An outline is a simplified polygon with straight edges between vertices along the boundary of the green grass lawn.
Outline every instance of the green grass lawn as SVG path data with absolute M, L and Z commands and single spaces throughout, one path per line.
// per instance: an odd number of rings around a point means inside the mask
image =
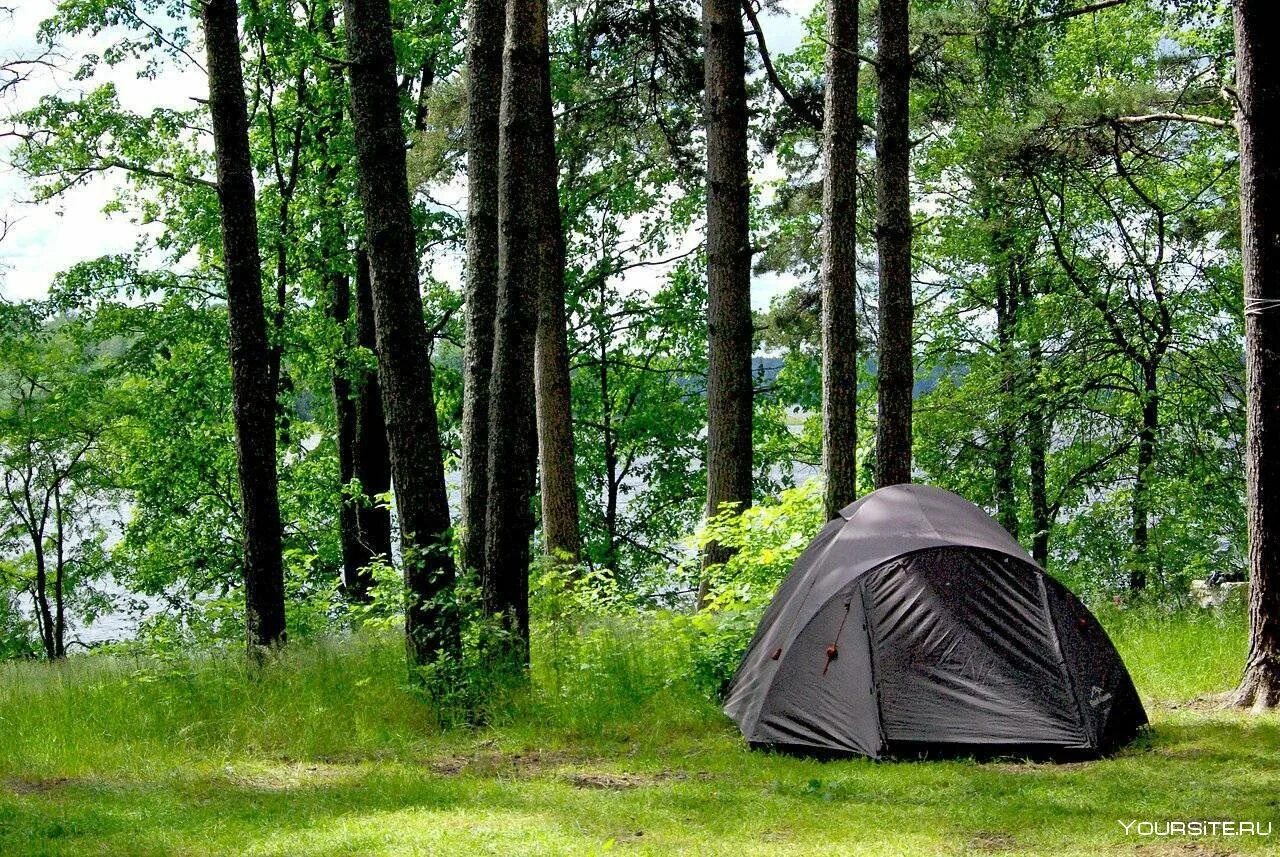
M 399 648 L 391 641 L 372 639 L 303 646 L 256 675 L 232 658 L 192 658 L 153 663 L 98 657 L 77 658 L 62 666 L 0 665 L 0 855 L 188 854 L 323 855 L 351 854 L 802 854 L 806 855 L 971 853 L 1204 855 L 1280 852 L 1280 719 L 1221 712 L 1194 698 L 1230 687 L 1236 677 L 1244 643 L 1240 619 L 1136 617 L 1104 615 L 1149 707 L 1154 726 L 1136 744 L 1114 758 L 1089 763 L 812 761 L 749 751 L 726 719 L 669 671 L 680 668 L 663 645 L 637 643 L 635 630 L 616 634 L 623 660 L 587 660 L 551 681 L 540 671 L 537 697 L 514 703 L 507 721 L 482 729 L 436 730 L 431 708 L 401 686 Z M 1276 823 L 1272 837 L 1127 837 L 1120 820 L 1227 819 Z

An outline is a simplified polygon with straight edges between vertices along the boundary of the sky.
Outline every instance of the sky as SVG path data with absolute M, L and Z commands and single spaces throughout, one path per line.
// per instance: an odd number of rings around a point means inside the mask
M 0 297 L 12 301 L 44 296 L 57 273 L 79 262 L 107 254 L 133 251 L 146 228 L 131 220 L 129 214 L 103 212 L 121 176 L 108 174 L 74 189 L 55 200 L 34 203 L 30 183 L 8 164 L 14 142 L 0 138 L 0 216 L 11 224 L 0 247 Z M 71 97 L 110 80 L 116 83 L 123 106 L 141 112 L 160 106 L 186 107 L 207 94 L 207 81 L 198 69 L 179 69 L 170 65 L 154 80 L 138 80 L 136 66 L 122 65 L 82 82 L 72 79 L 77 57 L 99 50 L 112 39 L 110 33 L 76 39 L 60 47 L 66 59 L 62 68 L 41 70 L 19 88 L 16 97 L 0 100 L 0 116 L 7 118 L 51 93 Z M 40 22 L 54 12 L 55 0 L 17 0 L 12 17 L 0 21 L 0 59 L 33 56 L 39 51 L 35 36 Z M 802 17 L 812 8 L 814 0 L 782 0 L 773 11 L 762 12 L 761 19 L 770 51 L 776 55 L 793 50 L 803 34 Z M 752 303 L 758 308 L 767 307 L 771 298 L 794 285 L 793 278 L 769 274 L 754 277 Z M 647 290 L 657 286 L 666 273 L 660 266 L 629 271 L 626 287 Z M 433 275 L 456 282 L 461 260 L 448 256 L 434 261 Z M 692 234 L 688 241 L 692 247 L 698 239 Z

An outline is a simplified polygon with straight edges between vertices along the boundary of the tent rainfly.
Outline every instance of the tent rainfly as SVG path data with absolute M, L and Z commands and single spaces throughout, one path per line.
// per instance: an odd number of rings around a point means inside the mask
M 1039 567 L 1015 540 L 977 506 L 949 492 L 923 485 L 898 485 L 877 490 L 849 506 L 823 528 L 799 558 L 772 601 L 728 689 L 725 708 L 751 744 L 818 754 L 859 754 L 875 758 L 959 753 L 1091 757 L 1110 751 L 1134 737 L 1148 720 L 1126 668 L 1098 621 L 1076 597 Z

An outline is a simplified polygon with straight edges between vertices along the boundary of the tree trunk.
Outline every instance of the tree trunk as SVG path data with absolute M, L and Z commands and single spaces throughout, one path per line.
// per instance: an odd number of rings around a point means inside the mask
M 461 643 L 453 599 L 455 571 L 447 533 L 450 523 L 440 440 L 433 395 L 430 348 L 419 287 L 417 248 L 411 214 L 405 159 L 406 139 L 401 120 L 388 0 L 344 0 L 358 184 L 364 215 L 366 244 L 369 257 L 379 372 L 402 541 L 402 551 L 408 603 L 406 610 L 406 643 L 411 664 L 424 665 L 441 655 L 457 655 Z
M 1142 415 L 1138 437 L 1136 466 L 1132 505 L 1133 528 L 1132 533 L 1132 558 L 1129 579 L 1129 587 L 1133 592 L 1146 588 L 1150 563 L 1149 537 L 1149 496 L 1151 469 L 1154 462 L 1159 420 L 1158 365 L 1151 361 L 1142 367 L 1143 382 L 1142 391 Z
M 392 486 L 391 458 L 381 390 L 377 371 L 366 371 L 358 374 L 354 391 L 358 405 L 354 442 L 353 471 L 367 499 L 359 505 L 357 513 L 358 532 L 362 548 L 368 553 L 370 560 L 378 558 L 390 563 L 392 552 L 391 511 L 378 497 L 388 493 Z M 356 308 L 356 344 L 376 355 L 377 347 L 374 307 L 368 254 L 361 248 L 356 251 Z M 367 572 L 359 578 L 359 584 L 366 587 L 373 582 Z
M 1263 0 L 1236 0 L 1235 21 L 1240 143 L 1242 232 L 1245 292 L 1247 385 L 1246 502 L 1249 525 L 1250 623 L 1250 650 L 1241 683 L 1234 696 L 1234 704 L 1259 709 L 1280 706 L 1280 155 L 1280 61 L 1273 45 L 1274 5 Z
M 531 199 L 539 226 L 538 313 L 535 346 L 535 383 L 543 546 L 547 556 L 573 564 L 579 559 L 581 543 L 572 413 L 571 384 L 566 326 L 565 245 L 558 191 L 558 167 L 546 44 L 541 45 L 538 74 L 545 77 L 531 130 L 534 161 L 529 179 L 533 184 Z M 546 4 L 543 0 L 541 28 L 546 31 Z
M 53 632 L 54 654 L 57 659 L 66 658 L 66 631 L 65 598 L 64 594 L 66 565 L 65 524 L 60 490 L 55 483 L 53 494 L 54 504 L 55 544 L 54 593 L 54 628 Z
M 361 504 L 359 498 L 348 495 L 345 490 L 355 476 L 356 443 L 360 404 L 351 377 L 353 370 L 348 354 L 353 344 L 349 333 L 351 285 L 349 277 L 337 268 L 328 272 L 328 309 L 330 317 L 340 330 L 341 342 L 335 358 L 331 384 L 335 410 L 336 434 L 340 481 L 339 534 L 343 561 L 342 588 L 349 599 L 360 602 L 367 601 L 370 582 L 366 569 L 372 559 L 372 554 L 361 537 L 359 516 Z
M 618 512 L 620 489 L 619 465 L 616 434 L 613 421 L 614 412 L 609 372 L 609 350 L 610 340 L 604 324 L 599 332 L 598 375 L 601 406 L 601 429 L 603 450 L 604 490 L 604 526 L 606 545 L 601 561 L 604 568 L 617 572 L 617 561 Z M 605 306 L 607 280 L 603 275 L 600 279 L 600 305 Z
M 822 261 L 822 316 L 823 468 L 826 480 L 824 498 L 826 518 L 837 518 L 840 509 L 857 499 L 857 440 L 858 354 L 856 300 L 856 167 L 860 124 L 857 111 L 859 61 L 858 0 L 829 0 L 827 11 L 826 83 L 824 117 L 824 157 Z
M 912 469 L 913 305 L 911 274 L 912 230 L 909 181 L 909 107 L 911 61 L 909 47 L 909 0 L 881 0 L 878 12 L 878 97 L 876 127 L 877 239 L 879 274 L 878 406 L 876 448 L 876 487 L 910 482 Z
M 550 152 L 548 164 L 546 151 L 534 175 L 543 185 L 541 196 L 544 222 L 555 234 L 544 239 L 555 245 L 548 267 L 541 278 L 535 348 L 535 380 L 543 544 L 547 556 L 570 565 L 578 562 L 581 544 L 572 414 L 572 404 L 566 324 L 563 235 L 558 200 L 557 177 L 550 104 L 547 100 L 543 147 Z
M 1027 413 L 1027 446 L 1029 478 L 1029 492 L 1032 526 L 1032 557 L 1043 568 L 1048 568 L 1049 542 L 1052 521 L 1047 492 L 1047 457 L 1052 424 L 1041 383 L 1040 373 L 1043 357 L 1043 348 L 1039 333 L 1033 329 L 1027 344 L 1028 370 L 1026 378 L 1029 389 L 1026 397 Z M 1023 306 L 1030 311 L 1033 307 L 1030 277 L 1026 275 L 1025 268 L 1021 268 L 1019 277 Z
M 33 594 L 41 639 L 47 660 L 52 661 L 57 658 L 54 636 L 54 622 L 48 598 L 47 560 L 44 553 L 43 534 L 32 532 L 33 552 L 36 570 L 36 579 Z
M 707 516 L 713 516 L 727 508 L 743 509 L 752 502 L 752 360 L 753 334 L 750 302 L 751 258 L 749 211 L 748 119 L 745 80 L 745 37 L 738 0 L 705 0 L 702 10 L 705 39 L 705 112 L 707 156 L 708 366 L 707 377 Z M 703 568 L 725 562 L 730 552 L 718 544 L 709 544 L 703 555 Z M 699 605 L 706 601 L 708 582 L 705 571 L 698 592 Z
M 363 346 L 375 351 L 367 255 L 357 249 L 355 259 L 359 309 L 352 320 L 352 280 L 336 258 L 326 272 L 329 314 L 338 328 L 341 342 L 335 355 L 332 379 L 340 476 L 343 492 L 340 497 L 339 532 L 343 558 L 342 587 L 347 598 L 360 603 L 368 602 L 373 581 L 368 568 L 376 556 L 390 557 L 390 511 L 344 492 L 354 478 L 366 497 L 389 490 L 389 468 L 379 391 L 374 373 L 358 369 L 350 358 L 354 347 Z M 339 258 L 348 251 L 348 229 L 342 217 L 342 201 L 337 196 L 344 164 L 336 152 L 325 148 L 341 131 L 345 111 L 337 101 L 332 106 L 328 123 L 320 127 L 316 142 L 328 157 L 324 173 L 326 187 L 321 236 L 330 253 Z M 317 73 L 323 92 L 341 92 L 331 85 L 340 79 L 341 68 L 332 60 L 319 66 Z M 322 35 L 331 42 L 334 34 L 334 10 L 326 4 L 320 19 Z M 373 422 L 363 415 L 373 402 Z M 371 437 L 376 447 L 365 451 Z
M 271 381 L 270 352 L 265 320 L 256 214 L 256 198 L 251 164 L 236 3 L 232 0 L 210 0 L 201 8 L 207 53 L 209 88 L 229 318 L 231 376 L 242 514 L 247 643 L 251 652 L 285 642 L 285 609 L 281 526 L 276 455 L 275 394 Z
M 1014 343 L 1018 306 L 1018 297 L 1009 242 L 997 232 L 995 244 L 998 270 L 996 274 L 996 335 L 1000 368 L 1000 394 L 997 404 L 994 466 L 996 503 L 999 522 L 1015 540 L 1020 536 L 1014 473 L 1014 461 L 1017 423 L 1015 403 L 1017 372 Z M 997 222 L 993 227 L 999 231 L 1000 226 Z
M 500 0 L 472 0 L 468 3 L 467 66 L 467 169 L 468 191 L 467 250 L 461 470 L 461 554 L 464 567 L 475 572 L 483 566 L 487 514 L 490 375 L 493 363 L 494 320 L 498 270 L 498 191 L 499 125 L 505 4 Z
M 537 446 L 534 392 L 534 358 L 539 294 L 543 276 L 555 257 L 550 224 L 546 223 L 545 189 L 537 173 L 548 170 L 542 130 L 549 118 L 550 96 L 547 33 L 547 10 L 544 0 L 509 0 L 507 7 L 501 97 L 498 218 L 499 222 L 498 284 L 490 405 L 491 418 L 489 429 L 489 512 L 486 522 L 485 566 L 482 581 L 484 608 L 490 616 L 501 616 L 512 636 L 510 655 L 527 660 L 530 545 L 534 524 L 531 506 L 537 460 Z

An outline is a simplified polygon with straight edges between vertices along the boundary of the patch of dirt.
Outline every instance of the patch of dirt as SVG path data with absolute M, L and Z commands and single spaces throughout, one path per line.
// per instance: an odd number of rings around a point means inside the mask
M 1242 853 L 1236 851 L 1201 843 L 1185 843 L 1169 841 L 1164 842 L 1143 844 L 1136 847 L 1133 853 L 1147 857 L 1229 857 Z
M 980 831 L 971 838 L 968 843 L 968 850 L 986 853 L 998 852 L 1015 849 L 1017 840 L 1007 834 L 985 831 Z
M 1224 692 L 1199 696 L 1187 701 L 1181 701 L 1165 703 L 1161 706 L 1170 710 L 1180 710 L 1201 713 L 1210 713 L 1222 711 L 1235 711 L 1239 710 L 1229 704 L 1234 695 L 1234 691 Z
M 689 772 L 677 770 L 664 770 L 651 774 L 581 770 L 608 762 L 604 757 L 565 750 L 545 750 L 529 749 L 513 752 L 503 752 L 482 743 L 474 752 L 442 756 L 426 760 L 425 764 L 434 774 L 447 777 L 462 776 L 523 779 L 558 775 L 561 780 L 581 789 L 624 790 L 661 782 L 695 780 L 706 781 L 714 778 L 706 771 Z
M 1 779 L 0 784 L 4 789 L 18 795 L 42 794 L 60 790 L 72 782 L 69 777 L 36 778 L 16 778 Z
M 577 788 L 609 790 L 626 790 L 652 784 L 656 781 L 652 778 L 633 774 L 622 774 L 579 772 L 567 776 L 567 781 Z
M 296 788 L 338 782 L 353 776 L 357 769 L 353 766 L 324 763 L 293 763 L 270 768 L 242 770 L 227 765 L 222 772 L 228 781 L 239 787 L 268 792 L 286 792 Z
M 531 777 L 583 761 L 583 757 L 564 751 L 548 751 L 530 750 L 511 753 L 487 750 L 466 755 L 451 755 L 428 760 L 426 764 L 434 773 L 444 776 L 468 775 L 484 777 Z

